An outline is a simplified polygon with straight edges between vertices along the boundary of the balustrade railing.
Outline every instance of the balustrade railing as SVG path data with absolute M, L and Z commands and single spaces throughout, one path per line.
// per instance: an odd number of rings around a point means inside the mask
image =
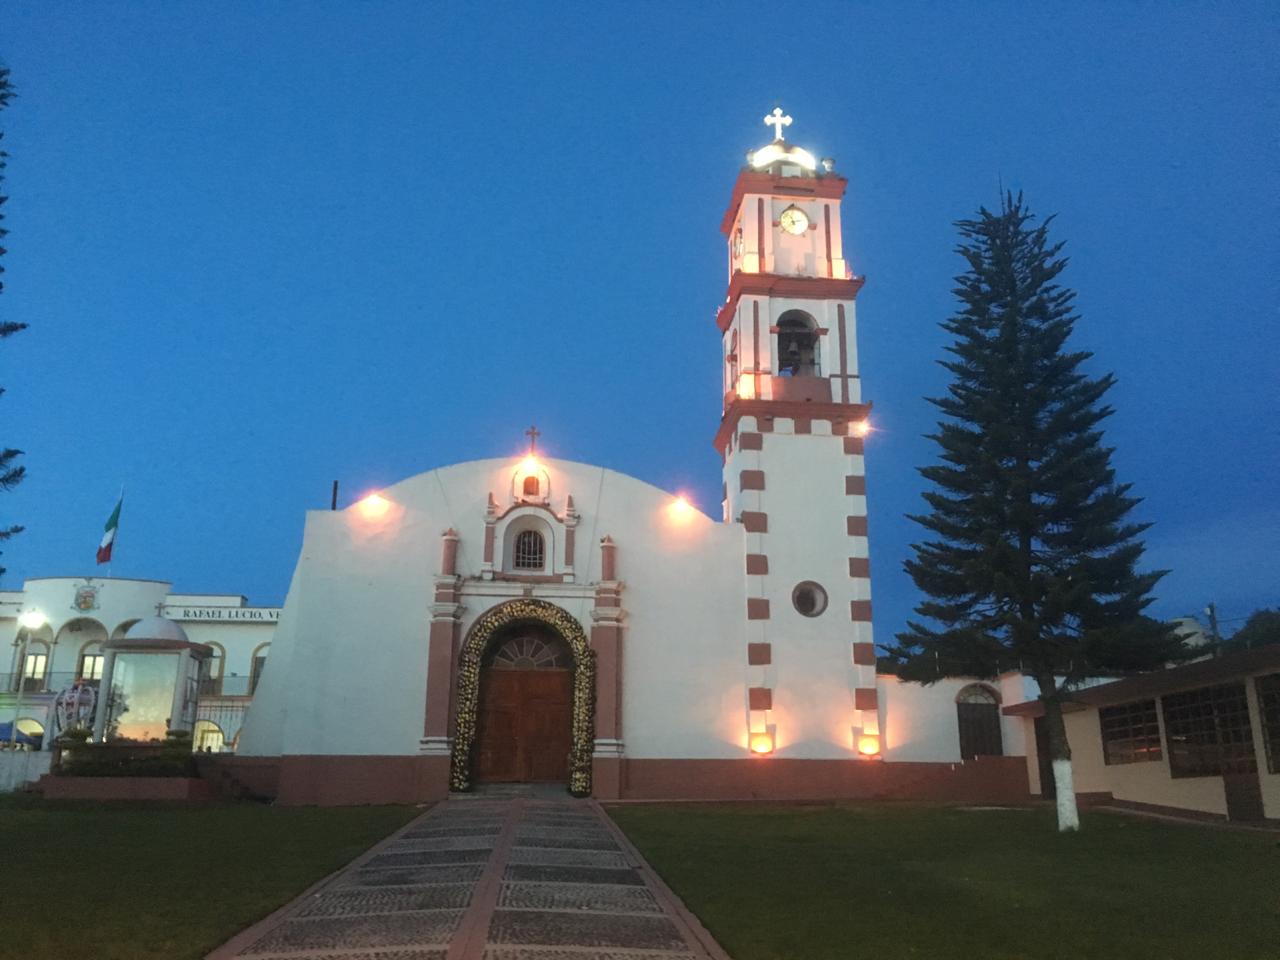
M 13 695 L 20 692 L 24 695 L 45 695 L 52 697 L 64 689 L 71 687 L 80 678 L 74 671 L 46 673 L 38 676 L 29 676 L 18 673 L 0 673 L 0 692 Z M 96 688 L 100 682 L 96 680 L 85 680 L 84 682 Z

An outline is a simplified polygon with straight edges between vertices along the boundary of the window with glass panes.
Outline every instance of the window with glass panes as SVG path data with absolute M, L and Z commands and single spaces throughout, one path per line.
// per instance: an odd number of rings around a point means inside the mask
M 1266 751 L 1268 771 L 1273 774 L 1280 773 L 1280 673 L 1255 678 L 1255 687 L 1259 702 L 1262 727 L 1262 735 Z
M 1162 698 L 1168 754 L 1172 778 L 1181 778 L 1216 775 L 1226 772 L 1242 772 L 1256 768 L 1247 700 L 1243 683 L 1233 683 L 1168 695 Z
M 1155 701 L 1153 699 L 1100 708 L 1099 717 L 1104 757 L 1104 762 L 1109 765 L 1161 760 L 1162 756 L 1159 727 Z
M 84 680 L 101 681 L 105 660 L 105 654 L 86 654 L 81 657 L 79 673 L 79 678 Z

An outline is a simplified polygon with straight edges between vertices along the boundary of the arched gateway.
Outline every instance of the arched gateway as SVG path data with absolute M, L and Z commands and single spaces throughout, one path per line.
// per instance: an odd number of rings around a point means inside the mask
M 578 621 L 565 610 L 545 601 L 527 598 L 505 602 L 482 615 L 469 632 L 460 651 L 457 672 L 457 717 L 451 760 L 450 789 L 457 791 L 469 790 L 476 778 L 478 766 L 492 773 L 514 768 L 517 779 L 539 779 L 557 759 L 546 752 L 564 747 L 563 733 L 557 730 L 537 731 L 537 724 L 556 724 L 556 671 L 571 670 L 568 712 L 568 786 L 572 794 L 585 797 L 591 793 L 591 769 L 594 740 L 595 663 L 586 635 Z M 502 739 L 520 735 L 518 731 L 503 727 L 503 713 L 513 716 L 514 723 L 529 722 L 527 734 L 547 736 L 541 747 L 501 750 Z M 480 730 L 482 700 L 485 710 L 486 729 Z M 522 699 L 533 705 L 520 716 Z M 483 733 L 486 743 L 478 743 L 478 734 Z M 492 689 L 481 691 L 486 682 Z

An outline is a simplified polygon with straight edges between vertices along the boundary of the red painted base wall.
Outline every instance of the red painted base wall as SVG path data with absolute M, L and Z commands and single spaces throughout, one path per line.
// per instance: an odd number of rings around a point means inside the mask
M 984 757 L 964 763 L 889 763 L 876 761 L 796 760 L 776 758 L 751 758 L 743 760 L 625 760 L 622 795 L 623 799 L 770 800 L 881 799 L 937 800 L 976 803 L 1016 803 L 1030 800 L 1026 762 L 1024 757 Z
M 990 757 L 964 763 L 891 763 L 851 760 L 791 760 L 776 758 L 749 758 L 741 760 L 598 760 L 592 765 L 597 799 L 742 800 L 915 799 L 983 803 L 1019 803 L 1031 799 L 1024 757 Z M 448 794 L 449 758 L 433 756 L 288 756 L 281 758 L 222 757 L 201 763 L 201 775 L 224 787 L 235 780 L 255 795 L 289 805 L 334 805 L 418 803 L 444 799 Z

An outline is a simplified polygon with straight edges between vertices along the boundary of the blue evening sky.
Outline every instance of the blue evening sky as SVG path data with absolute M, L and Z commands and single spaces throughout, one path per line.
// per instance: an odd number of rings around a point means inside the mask
M 934 4 L 794 4 L 84 3 L 10 2 L 0 8 L 0 53 L 21 96 L 0 117 L 9 154 L 4 316 L 32 324 L 0 349 L 2 443 L 25 449 L 29 479 L 0 500 L 0 521 L 28 528 L 5 548 L 6 588 L 34 576 L 96 574 L 94 550 L 121 483 L 127 488 L 114 575 L 171 579 L 179 591 L 244 593 L 256 604 L 283 600 L 299 547 L 305 509 L 327 507 L 331 480 L 342 480 L 343 501 L 437 465 L 518 452 L 535 420 L 552 455 L 606 465 L 691 497 L 718 517 L 718 341 L 712 317 L 726 285 L 719 222 L 745 151 L 769 140 L 761 119 L 778 102 L 796 119 L 788 134 L 848 176 L 845 245 L 855 271 L 869 278 L 857 302 L 862 373 L 878 429 L 867 454 L 877 637 L 889 640 L 918 598 L 900 566 L 918 532 L 903 514 L 920 510 L 918 466 L 931 461 L 932 408 L 921 398 L 944 390 L 942 321 L 952 309 L 954 221 L 996 201 L 1000 178 L 1055 221 L 1072 261 L 1064 280 L 1080 292 L 1076 346 L 1096 351 L 1092 370 L 1118 373 L 1108 434 L 1119 475 L 1143 497 L 1151 566 L 1170 567 L 1154 611 L 1173 617 L 1216 601 L 1226 621 L 1277 602 L 1279 415 L 1280 5 L 1260 3 Z

